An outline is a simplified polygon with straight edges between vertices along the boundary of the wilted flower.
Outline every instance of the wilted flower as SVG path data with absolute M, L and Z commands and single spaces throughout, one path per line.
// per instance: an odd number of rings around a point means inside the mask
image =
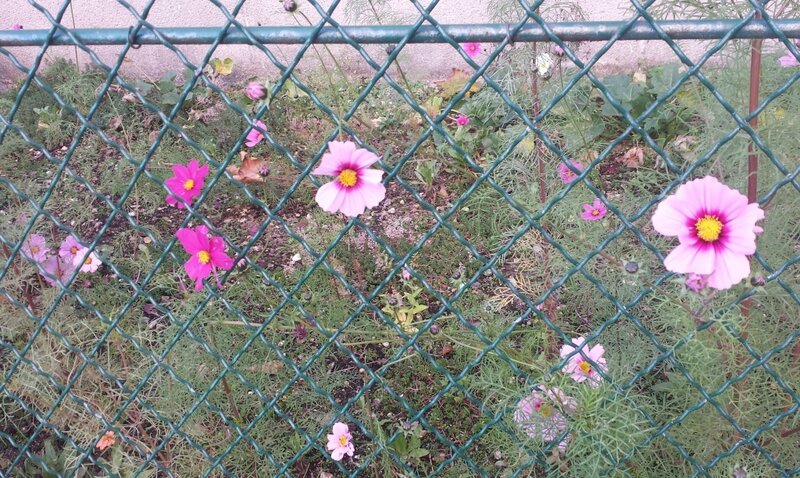
M 336 179 L 320 187 L 316 194 L 315 200 L 324 211 L 333 213 L 340 211 L 348 217 L 354 217 L 364 212 L 365 208 L 371 208 L 376 206 L 385 198 L 386 188 L 381 182 L 383 174 L 382 170 L 367 168 L 379 160 L 378 156 L 366 149 L 361 148 L 357 149 L 355 144 L 351 142 L 344 142 L 332 141 L 328 143 L 330 152 L 323 155 L 320 164 L 311 174 L 318 175 L 332 176 Z
M 51 286 L 56 286 L 57 282 L 54 278 L 58 279 L 60 282 L 66 286 L 68 281 L 71 277 L 75 270 L 75 266 L 71 259 L 62 258 L 58 256 L 50 256 L 43 264 L 43 269 L 49 276 L 45 274 L 41 274 L 42 278 Z
M 47 254 L 49 250 L 46 245 L 46 242 L 44 237 L 38 234 L 31 234 L 24 242 L 21 248 L 22 253 L 28 258 L 39 263 L 45 261 L 47 258 Z
M 565 55 L 565 52 L 562 47 L 558 45 L 554 45 L 553 49 L 553 53 L 557 56 L 561 57 Z
M 470 58 L 474 58 L 478 56 L 481 52 L 481 44 L 478 42 L 468 42 L 460 45 L 465 52 Z
M 185 251 L 193 256 L 183 265 L 189 278 L 196 281 L 195 291 L 202 290 L 202 281 L 213 273 L 217 275 L 217 268 L 228 270 L 233 267 L 233 259 L 225 253 L 225 244 L 221 237 L 209 237 L 207 226 L 201 225 L 193 229 L 189 228 L 181 228 L 175 233 Z
M 265 98 L 267 94 L 266 88 L 260 83 L 253 81 L 248 83 L 245 90 L 247 96 L 251 99 L 255 101 L 261 100 Z
M 554 63 L 553 59 L 547 52 L 542 52 L 537 55 L 536 60 L 536 65 L 537 71 L 540 76 L 546 76 L 550 73 L 550 69 L 553 67 Z
M 599 198 L 595 198 L 592 204 L 583 204 L 583 213 L 581 214 L 581 218 L 588 221 L 594 221 L 602 219 L 606 215 L 607 211 L 606 207 Z
M 572 183 L 578 176 L 563 163 L 559 163 L 557 167 L 558 172 L 560 177 L 562 181 L 566 184 Z M 570 163 L 573 167 L 579 171 L 583 171 L 583 166 L 576 161 L 570 161 Z
M 691 273 L 687 275 L 684 283 L 686 287 L 690 290 L 694 292 L 698 292 L 703 289 L 706 285 L 706 277 L 702 275 L 698 274 Z
M 465 126 L 469 124 L 470 123 L 470 119 L 467 115 L 459 114 L 456 119 L 456 124 L 459 126 Z
M 78 251 L 73 259 L 73 266 L 80 267 L 80 272 L 90 273 L 95 272 L 100 266 L 102 262 L 95 252 L 88 254 L 88 248 L 82 246 Z
M 328 442 L 327 444 L 327 448 L 331 453 L 331 457 L 336 461 L 340 461 L 346 453 L 349 457 L 352 457 L 354 453 L 354 446 L 352 443 L 352 436 L 349 432 L 348 424 L 337 422 L 332 426 L 332 434 L 327 435 Z
M 193 158 L 187 165 L 177 164 L 173 165 L 172 169 L 174 176 L 165 180 L 165 184 L 172 194 L 166 196 L 166 202 L 171 205 L 180 208 L 184 207 L 183 203 L 176 198 L 179 197 L 185 202 L 190 205 L 196 197 L 200 195 L 204 186 L 204 181 L 209 171 L 209 165 L 199 166 L 199 163 Z
M 116 441 L 114 431 L 107 431 L 101 438 L 96 445 L 96 447 L 100 452 L 111 446 L 115 444 Z
M 262 141 L 265 137 L 263 133 L 257 129 L 251 128 L 247 135 L 245 145 L 252 148 Z M 267 127 L 264 123 L 260 121 L 256 121 L 255 126 L 265 131 L 266 131 Z
M 708 286 L 717 289 L 728 289 L 750 275 L 750 264 L 747 257 L 756 251 L 755 236 L 763 230 L 755 224 L 764 217 L 764 211 L 755 203 L 748 204 L 747 197 L 721 183 L 714 177 L 708 176 L 685 183 L 672 195 L 663 200 L 656 209 L 652 219 L 655 230 L 666 236 L 677 236 L 680 243 L 665 259 L 664 264 L 669 271 L 686 274 L 694 273 L 706 277 Z
M 518 427 L 524 431 L 529 437 L 547 442 L 557 439 L 567 427 L 565 413 L 573 413 L 577 407 L 575 399 L 567 396 L 557 387 L 545 388 L 541 391 L 534 390 L 526 397 L 521 400 L 517 405 L 513 418 Z M 565 451 L 567 439 L 565 437 L 558 445 L 560 451 Z
M 604 347 L 598 344 L 590 348 L 581 348 L 585 340 L 582 336 L 572 340 L 572 344 L 566 344 L 561 346 L 560 355 L 562 359 L 570 355 L 577 349 L 582 349 L 583 356 L 580 352 L 570 356 L 567 363 L 564 368 L 565 372 L 571 374 L 571 377 L 577 382 L 589 381 L 589 384 L 593 387 L 599 386 L 601 378 L 597 371 L 592 367 L 596 366 L 603 372 L 607 371 L 606 361 L 604 357 Z M 584 355 L 595 364 L 593 365 L 583 357 Z

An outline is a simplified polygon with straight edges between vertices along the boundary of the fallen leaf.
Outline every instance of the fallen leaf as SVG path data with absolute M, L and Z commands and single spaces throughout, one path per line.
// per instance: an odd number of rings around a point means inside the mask
M 233 60 L 230 58 L 225 58 L 223 61 L 217 58 L 213 58 L 209 63 L 211 67 L 215 74 L 226 76 L 231 74 L 234 64 Z
M 457 68 L 452 68 L 452 73 L 451 77 L 441 82 L 441 87 L 442 95 L 446 100 L 454 96 L 464 87 L 471 76 L 466 70 Z M 465 96 L 468 97 L 478 92 L 482 86 L 482 81 L 480 78 L 470 87 Z
M 629 167 L 637 168 L 643 163 L 644 157 L 644 152 L 642 148 L 638 146 L 635 146 L 626 151 L 622 158 L 622 162 Z
M 248 156 L 245 152 L 240 152 L 242 163 L 242 167 L 230 166 L 226 169 L 233 177 L 235 179 L 244 183 L 264 182 L 263 176 L 269 173 L 269 168 L 267 163 L 263 160 Z
M 284 366 L 283 362 L 277 360 L 272 361 L 267 361 L 259 365 L 255 365 L 247 367 L 247 370 L 251 372 L 270 374 L 270 375 L 275 374 Z

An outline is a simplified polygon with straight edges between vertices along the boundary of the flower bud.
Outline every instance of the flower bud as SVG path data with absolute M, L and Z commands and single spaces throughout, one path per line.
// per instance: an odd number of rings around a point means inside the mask
M 293 0 L 284 0 L 283 3 L 283 8 L 288 12 L 292 12 L 296 11 L 297 7 L 297 3 Z

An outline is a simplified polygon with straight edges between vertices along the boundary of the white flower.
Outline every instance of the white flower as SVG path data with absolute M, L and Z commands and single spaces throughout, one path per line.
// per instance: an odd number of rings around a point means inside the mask
M 554 62 L 551 56 L 547 52 L 543 52 L 538 54 L 536 58 L 536 67 L 540 76 L 545 76 L 549 74 L 550 70 L 553 66 Z

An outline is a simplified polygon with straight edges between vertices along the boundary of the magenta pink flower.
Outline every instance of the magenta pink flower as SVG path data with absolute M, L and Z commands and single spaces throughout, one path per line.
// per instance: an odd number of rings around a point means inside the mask
M 23 28 L 23 26 L 22 25 L 18 23 L 14 23 L 12 26 L 12 29 L 16 31 L 22 30 Z
M 68 286 L 67 282 L 72 276 L 75 270 L 75 267 L 71 261 L 65 260 L 58 256 L 50 256 L 43 264 L 43 268 L 46 273 L 58 279 L 63 285 Z M 51 286 L 56 286 L 57 284 L 54 278 L 52 278 L 45 274 L 41 274 L 44 280 Z
M 478 56 L 481 52 L 481 44 L 478 42 L 468 42 L 460 45 L 465 52 L 470 58 L 474 58 Z
M 691 273 L 686 278 L 684 283 L 687 288 L 692 291 L 696 293 L 705 288 L 707 280 L 705 276 L 697 274 Z
M 561 57 L 565 55 L 565 50 L 564 52 L 563 48 L 558 45 L 554 45 L 553 49 L 553 53 L 557 56 Z
M 685 183 L 672 195 L 663 200 L 656 209 L 652 219 L 655 230 L 666 236 L 677 236 L 680 244 L 665 258 L 664 265 L 669 271 L 686 274 L 692 273 L 707 276 L 707 285 L 716 289 L 728 289 L 750 275 L 750 264 L 747 257 L 756 251 L 755 237 L 763 230 L 755 223 L 764 218 L 764 211 L 755 203 L 749 204 L 745 196 L 721 183 L 714 177 L 708 176 Z
M 332 434 L 327 435 L 328 442 L 327 445 L 327 450 L 331 452 L 332 459 L 339 462 L 345 454 L 352 457 L 354 453 L 354 447 L 348 425 L 337 421 L 332 428 Z
M 543 391 L 534 390 L 526 397 L 521 400 L 517 405 L 513 418 L 518 427 L 524 431 L 529 437 L 547 442 L 557 439 L 567 427 L 566 414 L 572 413 L 578 408 L 575 399 L 567 396 L 557 387 L 543 389 Z M 565 452 L 568 435 L 558 445 L 560 451 Z
M 208 277 L 212 274 L 217 275 L 217 269 L 230 270 L 233 266 L 233 259 L 225 253 L 225 244 L 223 238 L 215 236 L 209 237 L 207 226 L 200 225 L 193 229 L 184 227 L 176 232 L 176 236 L 187 253 L 191 254 L 191 258 L 184 264 L 188 277 L 196 281 L 195 291 L 200 291 L 202 287 L 202 280 Z M 218 286 L 220 285 L 217 277 Z
M 385 197 L 386 187 L 381 183 L 383 172 L 377 169 L 367 168 L 379 160 L 378 156 L 366 149 L 357 149 L 353 142 L 344 142 L 332 141 L 328 143 L 330 152 L 323 155 L 319 166 L 311 174 L 318 175 L 332 176 L 336 179 L 320 187 L 315 198 L 320 207 L 327 212 L 333 213 L 340 211 L 348 217 L 354 217 L 364 212 L 365 208 L 371 208 L 377 206 Z
M 47 254 L 50 250 L 46 245 L 46 241 L 44 237 L 38 234 L 31 234 L 24 242 L 21 248 L 21 250 L 24 256 L 38 263 L 44 262 L 47 258 Z
M 558 172 L 560 177 L 562 181 L 566 184 L 572 183 L 578 176 L 563 163 L 559 163 L 557 167 Z M 579 162 L 575 161 L 570 161 L 570 163 L 573 167 L 579 171 L 583 171 L 583 166 Z
M 583 204 L 584 211 L 581 215 L 581 218 L 588 221 L 594 221 L 602 219 L 607 213 L 607 209 L 599 198 L 595 198 L 592 204 Z
M 456 119 L 456 122 L 458 126 L 465 126 L 469 124 L 471 119 L 467 116 L 462 114 L 459 114 Z
M 81 243 L 79 243 L 75 237 L 70 235 L 66 237 L 64 241 L 60 245 L 58 254 L 64 262 L 71 264 L 73 261 L 79 250 L 83 247 Z
M 564 368 L 565 372 L 571 374 L 572 379 L 580 383 L 588 380 L 591 387 L 597 387 L 600 383 L 601 377 L 593 367 L 597 366 L 602 373 L 607 371 L 606 361 L 604 357 L 604 347 L 598 344 L 590 348 L 586 347 L 581 348 L 585 340 L 582 336 L 572 340 L 572 344 L 566 344 L 561 346 L 560 355 L 562 359 L 573 353 L 576 349 L 580 348 L 582 353 L 576 353 L 569 358 L 567 363 Z M 595 365 L 593 365 L 583 357 L 588 357 Z
M 93 273 L 99 268 L 102 262 L 97 254 L 94 251 L 87 255 L 89 249 L 85 247 L 80 247 L 73 259 L 72 263 L 74 267 L 80 267 L 80 271 L 86 273 Z
M 251 128 L 247 135 L 245 145 L 251 148 L 255 146 L 266 138 L 263 133 L 257 129 Z M 265 131 L 267 130 L 266 125 L 260 121 L 255 122 L 255 126 Z
M 174 176 L 165 180 L 165 184 L 172 193 L 166 197 L 167 204 L 180 208 L 184 207 L 183 203 L 176 198 L 181 198 L 185 202 L 190 205 L 196 197 L 200 195 L 204 185 L 204 181 L 209 171 L 208 165 L 199 166 L 198 162 L 193 158 L 187 165 L 177 164 L 173 165 L 172 169 Z
M 260 83 L 253 81 L 248 83 L 246 87 L 246 94 L 251 100 L 257 101 L 266 98 L 266 88 Z

